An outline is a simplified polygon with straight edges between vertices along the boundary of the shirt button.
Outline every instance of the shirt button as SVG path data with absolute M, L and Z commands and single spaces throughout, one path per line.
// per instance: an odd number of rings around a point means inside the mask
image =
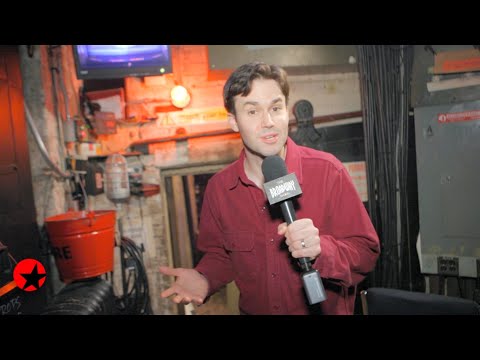
M 278 305 L 274 305 L 273 307 L 274 311 L 278 311 L 279 310 L 279 306 Z
M 273 279 L 274 278 L 277 276 L 276 273 L 273 273 L 271 274 Z
M 274 242 L 274 239 L 272 239 L 274 238 L 270 239 L 270 241 L 273 245 Z

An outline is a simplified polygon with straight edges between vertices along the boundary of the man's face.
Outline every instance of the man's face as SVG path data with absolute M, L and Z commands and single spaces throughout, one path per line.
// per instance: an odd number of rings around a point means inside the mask
M 257 79 L 252 82 L 252 89 L 249 95 L 245 96 L 237 95 L 234 99 L 236 115 L 229 114 L 229 121 L 231 126 L 234 131 L 239 131 L 243 141 L 246 151 L 257 156 L 264 157 L 274 155 L 283 155 L 283 149 L 287 139 L 289 117 L 285 98 L 279 86 L 274 80 Z

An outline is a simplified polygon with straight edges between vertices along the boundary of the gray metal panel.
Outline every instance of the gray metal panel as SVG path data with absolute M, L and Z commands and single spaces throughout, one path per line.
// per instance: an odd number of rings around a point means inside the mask
M 422 272 L 437 273 L 436 264 L 431 261 L 432 257 L 447 256 L 459 257 L 459 276 L 475 276 L 471 263 L 474 258 L 480 258 L 480 119 L 456 122 L 438 123 L 438 114 L 480 110 L 480 100 L 458 104 L 450 104 L 415 108 L 415 120 L 417 163 L 421 243 L 421 253 L 424 260 L 431 259 L 422 263 Z

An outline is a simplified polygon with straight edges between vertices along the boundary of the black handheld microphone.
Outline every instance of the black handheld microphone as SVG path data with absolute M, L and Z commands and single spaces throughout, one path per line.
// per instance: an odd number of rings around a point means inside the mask
M 290 199 L 302 193 L 297 179 L 294 173 L 288 174 L 285 162 L 281 157 L 276 155 L 266 157 L 262 163 L 262 170 L 265 180 L 264 189 L 269 201 L 270 205 L 280 203 L 283 216 L 288 225 L 295 221 L 296 217 L 294 207 Z M 312 268 L 310 260 L 306 257 L 297 259 L 304 271 L 302 275 L 303 284 L 310 304 L 315 304 L 326 300 L 326 294 L 319 274 L 317 270 Z

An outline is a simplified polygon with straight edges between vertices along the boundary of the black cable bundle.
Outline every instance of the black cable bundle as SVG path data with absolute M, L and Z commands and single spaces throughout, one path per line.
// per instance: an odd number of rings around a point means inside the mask
M 373 279 L 373 286 L 393 287 L 398 288 L 402 280 L 400 274 L 408 272 L 411 287 L 411 243 L 409 236 L 407 183 L 408 135 L 410 100 L 410 83 L 413 54 L 412 46 L 386 45 L 358 45 L 360 82 L 367 171 L 368 191 L 369 200 L 368 204 L 370 217 L 380 237 L 382 250 Z
M 123 281 L 124 294 L 116 299 L 118 309 L 120 314 L 133 315 L 149 315 L 153 313 L 151 308 L 148 281 L 147 276 L 143 262 L 142 249 L 137 246 L 134 241 L 122 235 L 121 239 L 122 269 L 123 275 L 122 277 Z

